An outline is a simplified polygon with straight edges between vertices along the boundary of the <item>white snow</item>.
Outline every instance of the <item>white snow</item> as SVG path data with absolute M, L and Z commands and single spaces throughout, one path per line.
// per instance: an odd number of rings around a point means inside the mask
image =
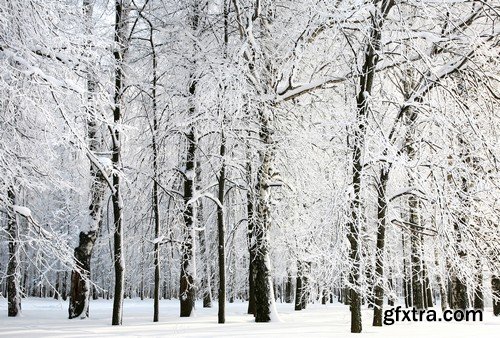
M 373 311 L 365 308 L 363 312 L 363 334 L 350 334 L 350 317 L 348 307 L 337 303 L 325 305 L 316 304 L 308 305 L 307 310 L 293 311 L 293 304 L 280 303 L 276 304 L 282 322 L 262 323 L 255 323 L 252 315 L 246 314 L 247 304 L 242 302 L 228 303 L 226 309 L 227 315 L 226 324 L 217 324 L 217 307 L 203 308 L 201 303 L 196 304 L 197 310 L 196 317 L 180 318 L 178 314 L 179 304 L 178 300 L 160 300 L 160 322 L 152 323 L 153 305 L 152 300 L 128 299 L 124 300 L 123 326 L 111 326 L 112 300 L 99 300 L 90 302 L 90 318 L 82 321 L 78 319 L 71 320 L 67 319 L 67 303 L 51 299 L 30 298 L 22 300 L 23 318 L 7 318 L 7 300 L 0 297 L 0 337 L 132 337 L 260 337 L 344 337 L 349 336 L 358 337 L 362 336 L 373 337 L 424 337 L 428 338 L 437 337 L 442 338 L 497 337 L 500 330 L 500 318 L 493 317 L 491 308 L 486 308 L 484 322 L 406 322 L 396 323 L 392 326 L 376 327 L 371 326 Z
M 165 237 L 163 236 L 159 236 L 161 237 L 156 238 L 153 240 L 153 244 L 155 244 L 159 243 L 163 241 Z
M 188 171 L 187 169 L 185 173 L 186 179 L 190 180 L 194 180 L 195 176 L 195 170 L 193 169 L 189 169 Z
M 110 158 L 102 156 L 97 157 L 97 158 L 99 162 L 106 171 L 111 171 L 113 167 L 113 164 Z
M 15 205 L 13 207 L 14 212 L 15 212 L 27 218 L 31 218 L 32 216 L 31 210 L 28 208 L 23 206 Z

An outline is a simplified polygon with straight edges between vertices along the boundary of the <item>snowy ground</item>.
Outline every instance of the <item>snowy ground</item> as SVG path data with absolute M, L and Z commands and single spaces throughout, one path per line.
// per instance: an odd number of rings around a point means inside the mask
M 86 320 L 67 320 L 67 302 L 60 302 L 55 300 L 30 298 L 23 300 L 23 317 L 7 318 L 6 299 L 0 299 L 0 337 L 16 338 L 21 337 L 124 337 L 242 337 L 344 337 L 349 335 L 349 312 L 347 307 L 341 304 L 311 305 L 306 311 L 294 312 L 291 304 L 277 304 L 281 322 L 271 323 L 254 323 L 252 317 L 246 314 L 246 303 L 227 304 L 227 319 L 224 325 L 217 324 L 217 308 L 205 309 L 197 304 L 196 316 L 191 318 L 178 318 L 178 301 L 161 301 L 160 323 L 152 323 L 152 300 L 125 300 L 123 326 L 115 327 L 110 325 L 112 302 L 101 300 L 91 301 L 91 318 Z M 378 328 L 371 327 L 372 310 L 363 310 L 364 327 L 362 336 L 375 337 L 454 337 L 500 337 L 500 318 L 493 317 L 490 308 L 485 311 L 483 322 L 406 322 Z

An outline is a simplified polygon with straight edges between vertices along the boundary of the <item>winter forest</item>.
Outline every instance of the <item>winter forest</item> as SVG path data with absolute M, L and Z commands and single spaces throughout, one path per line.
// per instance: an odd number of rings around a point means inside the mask
M 500 319 L 500 2 L 481 0 L 0 0 L 0 326 L 21 325 L 46 309 L 25 312 L 33 302 L 63 307 L 55 316 L 67 328 L 92 324 L 94 307 L 108 305 L 102 326 L 127 325 L 126 304 L 146 304 L 142 324 L 165 325 L 174 320 L 189 326 L 207 311 L 212 337 L 220 336 L 238 311 L 247 330 L 269 334 L 259 322 L 281 323 L 276 332 L 289 321 L 300 327 L 314 326 L 313 317 L 289 317 L 326 310 L 323 320 L 341 333 L 382 332 L 384 310 L 394 307 L 445 310 L 481 309 L 498 333 Z M 485 323 L 468 323 L 474 331 Z M 446 329 L 463 330 L 457 322 Z M 327 318 L 340 311 L 344 316 Z

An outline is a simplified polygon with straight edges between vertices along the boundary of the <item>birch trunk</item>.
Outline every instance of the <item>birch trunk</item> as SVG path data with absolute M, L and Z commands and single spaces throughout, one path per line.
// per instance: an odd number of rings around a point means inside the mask
M 7 212 L 8 219 L 7 220 L 8 248 L 9 257 L 7 269 L 7 289 L 8 317 L 14 317 L 20 315 L 21 311 L 20 279 L 19 266 L 19 231 L 17 217 L 13 207 L 16 201 L 15 193 L 13 188 L 9 186 L 7 194 L 9 205 Z
M 103 172 L 91 161 L 90 168 L 91 186 L 90 188 L 91 200 L 89 208 L 89 223 L 84 231 L 81 231 L 79 235 L 79 243 L 74 252 L 74 257 L 76 262 L 77 268 L 72 271 L 71 276 L 70 297 L 69 308 L 68 310 L 70 319 L 77 318 L 87 318 L 89 315 L 89 305 L 91 290 L 90 284 L 91 272 L 91 264 L 92 252 L 100 230 L 102 221 L 102 213 L 107 183 Z M 96 117 L 97 113 L 94 104 L 94 98 L 96 94 L 96 88 L 95 75 L 92 69 L 88 67 L 86 72 L 87 80 L 87 139 L 89 151 L 93 154 L 97 154 L 101 146 L 101 141 L 98 135 L 99 128 Z M 87 33 L 91 34 L 91 25 L 93 9 L 93 2 L 89 0 L 83 1 L 83 10 L 87 27 Z

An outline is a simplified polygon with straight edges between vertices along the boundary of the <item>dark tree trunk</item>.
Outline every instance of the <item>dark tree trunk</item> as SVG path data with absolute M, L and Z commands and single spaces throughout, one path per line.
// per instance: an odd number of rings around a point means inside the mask
M 250 151 L 247 148 L 247 162 L 246 166 L 247 184 L 247 191 L 246 195 L 247 199 L 247 239 L 249 255 L 249 271 L 248 269 L 249 294 L 248 296 L 249 300 L 247 313 L 255 315 L 255 292 L 254 281 L 255 259 L 255 250 L 254 227 L 254 208 L 252 188 L 252 173 L 251 158 L 249 158 Z
M 15 317 L 19 315 L 21 311 L 20 279 L 19 270 L 19 251 L 18 247 L 19 233 L 17 217 L 13 207 L 15 203 L 15 193 L 13 188 L 9 186 L 7 193 L 8 204 L 7 215 L 8 218 L 7 223 L 8 245 L 9 259 L 7 269 L 7 291 L 8 313 L 8 317 Z
M 452 301 L 451 304 L 451 308 L 455 310 L 463 310 L 467 309 L 468 305 L 468 301 L 467 288 L 466 284 L 457 276 L 453 276 L 451 280 L 451 297 Z
M 154 214 L 155 232 L 154 255 L 154 265 L 155 269 L 154 274 L 154 305 L 153 322 L 159 322 L 159 311 L 160 289 L 161 284 L 160 275 L 160 269 L 161 265 L 160 258 L 160 245 L 159 240 L 161 232 L 160 221 L 159 203 L 158 188 L 157 162 L 156 141 L 153 137 L 153 153 L 154 158 L 153 161 L 154 173 L 155 179 L 153 183 L 153 208 Z M 154 121 L 154 126 L 157 127 L 156 117 Z
M 349 305 L 350 307 L 350 289 L 348 287 L 344 287 L 342 292 L 342 296 L 343 302 L 345 305 Z
M 477 268 L 475 282 L 474 302 L 473 303 L 474 309 L 479 309 L 483 311 L 484 309 L 484 305 L 483 286 L 483 282 L 482 265 L 480 260 L 478 258 L 477 263 Z
M 322 305 L 326 305 L 328 301 L 329 297 L 329 293 L 327 289 L 328 288 L 323 288 L 322 290 L 322 294 L 321 301 Z
M 493 275 L 491 281 L 492 286 L 493 304 L 493 312 L 494 316 L 500 316 L 500 277 L 497 275 Z
M 191 316 L 194 309 L 195 295 L 195 291 L 194 278 L 192 268 L 194 257 L 193 247 L 194 235 L 194 210 L 193 203 L 189 203 L 193 195 L 193 180 L 195 168 L 195 161 L 196 141 L 194 128 L 191 128 L 187 136 L 188 144 L 186 166 L 186 177 L 184 183 L 184 210 L 183 214 L 184 222 L 184 240 L 182 244 L 182 252 L 181 267 L 179 295 L 180 299 L 180 317 L 187 317 Z M 193 84 L 190 90 L 194 95 L 195 88 Z
M 226 288 L 226 271 L 225 248 L 225 237 L 224 207 L 226 172 L 225 159 L 226 147 L 226 140 L 224 131 L 225 117 L 225 112 L 224 112 L 221 131 L 221 141 L 219 154 L 221 161 L 221 168 L 219 172 L 218 183 L 218 197 L 219 203 L 217 206 L 217 217 L 218 239 L 218 259 L 219 279 L 218 302 L 218 323 L 220 324 L 225 323 Z M 223 5 L 224 33 L 224 58 L 227 59 L 228 31 L 228 7 L 227 0 L 224 0 Z M 232 290 L 234 295 L 234 290 Z
M 182 254 L 181 261 L 180 286 L 179 290 L 180 308 L 180 317 L 188 317 L 192 315 L 195 307 L 196 289 L 193 267 L 195 258 L 194 247 L 195 216 L 193 203 L 189 203 L 194 193 L 194 180 L 196 169 L 196 157 L 197 139 L 195 131 L 195 126 L 191 125 L 186 135 L 187 143 L 185 174 L 183 191 L 184 201 L 183 219 L 184 221 L 184 239 L 181 249 Z M 189 116 L 194 118 L 196 110 L 196 102 L 197 80 L 195 77 L 196 64 L 194 60 L 191 65 L 191 76 L 189 88 Z M 194 1 L 190 21 L 192 33 L 196 36 L 199 25 L 199 11 L 198 4 Z M 193 50 L 197 51 L 196 43 Z
M 371 264 L 371 260 L 367 258 L 368 247 L 363 250 L 364 256 L 364 261 L 370 261 L 365 267 L 365 278 L 366 288 L 367 288 L 365 297 L 362 298 L 362 305 L 367 304 L 368 309 L 374 308 L 375 302 L 375 296 L 374 292 L 375 282 L 375 267 Z M 366 234 L 366 228 L 361 231 Z M 368 244 L 366 242 L 365 246 Z
M 427 268 L 427 264 L 426 266 L 425 261 L 423 261 L 423 268 L 424 288 L 424 294 L 425 300 L 424 304 L 426 309 L 432 307 L 433 307 L 432 291 L 429 278 Z
M 374 295 L 375 301 L 373 322 L 373 326 L 382 326 L 383 303 L 384 299 L 384 258 L 385 240 L 386 218 L 387 207 L 386 194 L 386 188 L 389 175 L 389 171 L 385 167 L 381 169 L 378 185 L 377 183 L 378 207 L 378 226 L 376 246 L 375 271 L 375 278 Z
M 369 108 L 369 104 L 368 100 L 372 90 L 377 64 L 379 60 L 379 55 L 382 31 L 382 25 L 385 18 L 394 4 L 394 2 L 389 0 L 383 0 L 380 8 L 375 9 L 371 17 L 372 25 L 368 42 L 366 46 L 364 62 L 359 84 L 359 90 L 356 99 L 357 106 L 356 123 L 357 124 L 354 130 L 354 137 L 352 171 L 353 178 L 352 183 L 354 194 L 351 204 L 351 221 L 349 224 L 349 230 L 348 237 L 350 244 L 350 259 L 352 263 L 352 269 L 349 276 L 351 287 L 350 291 L 351 333 L 359 333 L 362 331 L 361 308 L 360 279 L 360 245 L 359 234 L 360 230 L 361 194 L 362 155 L 365 145 L 365 139 L 366 119 Z M 374 1 L 374 5 L 378 6 L 378 1 Z
M 200 287 L 202 291 L 203 305 L 204 308 L 212 308 L 212 297 L 211 274 L 211 267 L 209 247 L 207 244 L 207 233 L 208 235 L 207 225 L 203 219 L 203 201 L 200 199 L 198 202 L 198 209 L 197 213 L 198 227 L 204 230 L 198 232 L 198 237 L 200 249 L 200 255 L 202 259 L 202 275 L 201 280 Z M 196 168 L 196 174 L 197 190 L 201 192 L 202 188 L 199 184 L 201 180 L 201 166 L 198 161 Z
M 256 322 L 269 322 L 271 319 L 271 314 L 272 310 L 271 307 L 274 303 L 273 286 L 271 280 L 271 272 L 268 263 L 269 255 L 267 239 L 263 238 L 257 234 L 257 238 L 260 243 L 258 251 L 255 258 L 255 284 L 254 282 L 255 294 L 256 312 L 255 314 Z
M 152 62 L 152 71 L 153 75 L 151 92 L 153 123 L 151 133 L 152 133 L 153 171 L 152 205 L 153 211 L 155 240 L 154 243 L 154 265 L 155 269 L 154 274 L 154 290 L 153 295 L 154 301 L 153 322 L 159 322 L 159 307 L 161 280 L 160 240 L 161 230 L 159 203 L 159 189 L 158 152 L 157 135 L 159 127 L 157 112 L 157 83 L 158 79 L 157 72 L 157 58 L 154 40 L 153 27 L 149 21 L 150 27 L 150 42 Z
M 69 317 L 70 319 L 78 317 L 85 318 L 89 316 L 89 302 L 91 289 L 90 286 L 90 266 L 92 250 L 97 238 L 97 234 L 96 231 L 80 232 L 79 241 L 79 245 L 74 252 L 74 256 L 79 270 L 72 270 L 70 299 L 69 312 Z
M 293 299 L 293 282 L 290 273 L 288 273 L 288 274 L 285 285 L 285 302 L 288 303 L 292 303 Z
M 128 10 L 120 0 L 115 1 L 115 15 L 114 40 L 117 46 L 114 52 L 115 66 L 115 78 L 114 109 L 113 113 L 114 121 L 114 127 L 110 128 L 112 133 L 112 161 L 114 170 L 112 180 L 114 191 L 112 195 L 114 234 L 114 247 L 113 245 L 115 278 L 112 320 L 112 325 L 122 325 L 122 319 L 124 292 L 124 272 L 125 266 L 123 248 L 123 202 L 121 192 L 121 175 L 119 172 L 121 169 L 121 135 L 119 126 L 122 122 L 122 112 L 124 81 L 124 73 L 123 69 L 126 39 L 127 17 Z
M 411 274 L 412 282 L 411 286 L 412 292 L 412 305 L 417 309 L 424 309 L 423 279 L 421 255 L 422 239 L 419 231 L 418 200 L 411 194 L 409 198 L 410 217 L 409 221 L 411 230 L 412 230 L 410 242 L 411 246 Z
M 303 309 L 304 309 L 304 303 L 303 299 L 305 298 L 305 292 L 303 282 L 303 269 L 302 262 L 298 261 L 297 264 L 298 269 L 296 278 L 296 282 L 295 303 L 295 311 L 299 311 Z
M 467 309 L 469 304 L 468 299 L 468 294 L 466 282 L 462 278 L 458 273 L 455 268 L 451 278 L 451 298 L 450 307 L 455 310 L 463 310 Z M 461 230 L 459 227 L 458 223 L 455 223 L 455 230 L 457 238 L 457 248 L 459 259 L 464 260 L 466 256 L 466 252 L 463 250 L 462 245 Z
M 388 305 L 390 306 L 394 306 L 396 297 L 394 294 L 395 293 L 394 282 L 392 273 L 391 268 L 389 268 L 389 272 L 388 283 L 389 289 L 391 292 L 389 296 L 388 297 Z
M 66 271 L 64 271 L 62 282 L 61 293 L 61 297 L 63 301 L 66 301 L 67 299 L 68 294 L 67 287 L 68 272 Z
M 219 203 L 217 206 L 217 215 L 218 237 L 218 253 L 219 275 L 218 305 L 218 323 L 225 323 L 225 314 L 226 292 L 225 262 L 225 233 L 224 214 L 223 210 L 225 191 L 225 182 L 226 178 L 225 169 L 225 162 L 224 158 L 226 150 L 226 141 L 224 131 L 223 129 L 221 132 L 221 142 L 220 149 L 221 167 L 218 179 L 218 197 Z
M 412 300 L 411 283 L 411 266 L 408 266 L 408 263 L 406 251 L 406 246 L 407 240 L 405 240 L 405 234 L 403 231 L 402 236 L 402 244 L 403 254 L 402 252 L 403 260 L 403 288 L 405 303 L 405 307 L 408 308 L 412 306 L 413 306 Z

